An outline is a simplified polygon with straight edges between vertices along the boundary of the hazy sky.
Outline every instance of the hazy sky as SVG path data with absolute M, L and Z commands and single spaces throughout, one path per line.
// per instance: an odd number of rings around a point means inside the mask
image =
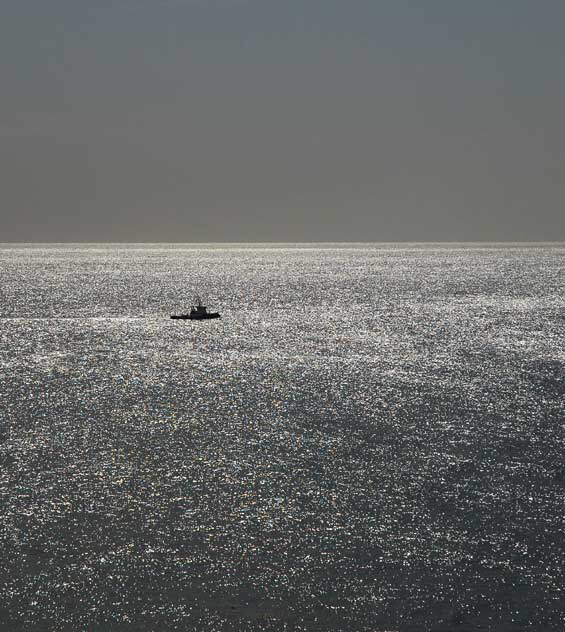
M 1 0 L 0 11 L 0 241 L 250 241 L 565 240 L 565 1 L 553 0 Z

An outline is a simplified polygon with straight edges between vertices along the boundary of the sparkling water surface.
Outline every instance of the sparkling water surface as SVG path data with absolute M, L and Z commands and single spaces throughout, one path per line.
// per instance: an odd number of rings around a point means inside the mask
M 561 245 L 513 246 L 181 246 L 4 246 L 0 248 L 0 617 L 1 630 L 105 631 L 198 630 L 504 631 L 564 629 L 565 395 L 565 250 Z M 173 321 L 168 315 L 186 310 L 198 292 L 223 317 L 205 322 Z

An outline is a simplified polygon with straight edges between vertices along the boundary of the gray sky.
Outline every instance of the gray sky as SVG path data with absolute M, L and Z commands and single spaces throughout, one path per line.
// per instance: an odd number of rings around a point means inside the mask
M 565 240 L 565 1 L 556 0 L 2 0 L 0 14 L 0 241 L 322 241 Z

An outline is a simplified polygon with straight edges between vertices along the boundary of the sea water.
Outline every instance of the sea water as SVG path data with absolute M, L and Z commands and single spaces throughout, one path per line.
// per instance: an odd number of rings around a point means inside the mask
M 0 247 L 0 618 L 3 630 L 103 631 L 142 630 L 407 630 L 562 630 L 564 623 L 564 557 L 565 251 L 562 245 L 390 245 L 175 245 L 6 245 Z M 222 319 L 198 322 L 170 320 L 170 314 L 186 311 L 198 294 Z

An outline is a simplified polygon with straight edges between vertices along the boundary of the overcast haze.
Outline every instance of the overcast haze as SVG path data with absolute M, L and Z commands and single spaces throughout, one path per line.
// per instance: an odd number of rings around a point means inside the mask
M 565 2 L 559 0 L 98 0 L 3 0 L 0 10 L 0 161 L 1 241 L 324 241 L 565 240 Z

